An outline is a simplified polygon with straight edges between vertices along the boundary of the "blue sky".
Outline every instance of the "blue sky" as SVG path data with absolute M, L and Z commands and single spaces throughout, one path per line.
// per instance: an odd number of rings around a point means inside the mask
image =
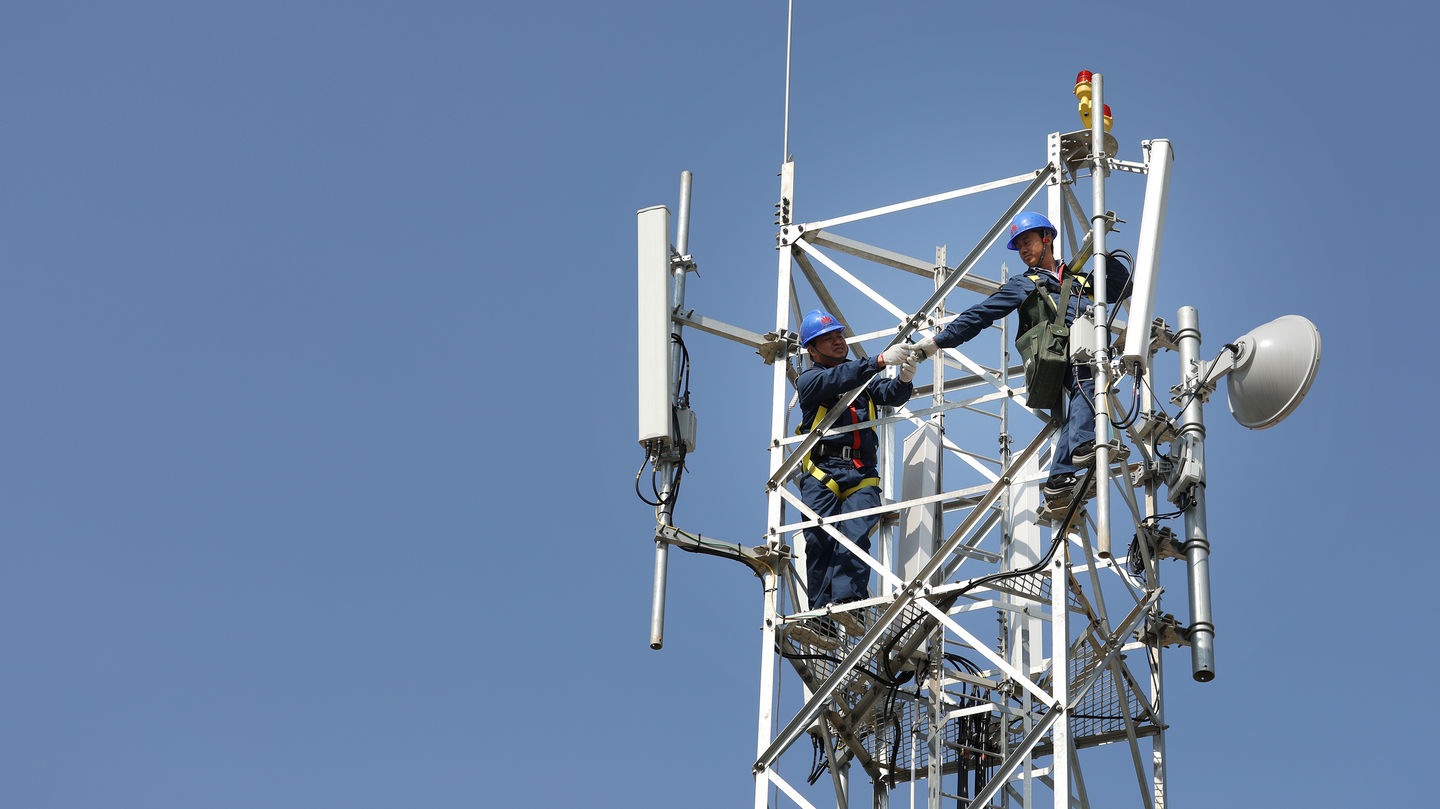
M 666 649 L 647 649 L 652 511 L 634 498 L 634 211 L 676 201 L 680 170 L 695 172 L 690 306 L 757 332 L 771 328 L 775 259 L 771 214 L 782 151 L 785 3 L 481 4 L 284 2 L 12 5 L 0 35 L 3 413 L 0 719 L 0 801 L 12 807 L 493 806 L 749 806 L 758 682 L 760 598 L 757 582 L 734 564 L 681 554 L 672 561 Z M 1207 412 L 1218 680 L 1200 686 L 1170 657 L 1171 786 L 1176 804 L 1415 805 L 1436 746 L 1428 690 L 1435 611 L 1423 567 L 1436 538 L 1427 516 L 1436 440 L 1418 418 L 1436 399 L 1428 324 L 1430 217 L 1423 156 L 1435 127 L 1431 7 L 1383 1 L 1320 13 L 1308 4 L 1109 5 L 1086 42 L 1074 4 L 979 9 L 956 3 L 800 3 L 797 13 L 790 148 L 797 162 L 797 217 L 806 221 L 1012 175 L 1040 166 L 1046 133 L 1079 128 L 1070 84 L 1080 68 L 1104 72 L 1123 158 L 1138 159 L 1141 138 L 1170 137 L 1177 153 L 1157 312 L 1196 305 L 1210 347 L 1286 312 L 1306 314 L 1324 334 L 1324 364 L 1307 402 L 1279 428 L 1253 434 L 1232 423 L 1219 395 Z M 710 536 L 757 542 L 762 529 L 769 372 L 746 350 L 697 334 L 690 341 L 700 435 L 676 523 Z M 859 235 L 923 258 L 939 243 L 962 255 L 990 219 L 960 208 Z M 1138 191 L 1117 211 L 1138 230 Z

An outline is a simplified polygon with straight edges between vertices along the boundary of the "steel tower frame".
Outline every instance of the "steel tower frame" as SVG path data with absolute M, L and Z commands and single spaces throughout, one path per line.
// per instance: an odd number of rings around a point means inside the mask
M 1230 373 L 1231 406 L 1242 426 L 1263 430 L 1287 416 L 1309 389 L 1321 356 L 1318 330 L 1304 317 L 1283 316 L 1227 344 L 1211 363 L 1202 359 L 1198 312 L 1182 306 L 1173 331 L 1152 313 L 1172 156 L 1169 140 L 1142 141 L 1143 162 L 1124 161 L 1103 120 L 1104 76 L 1083 71 L 1076 84 L 1087 129 L 1048 135 L 1041 168 L 993 181 L 821 220 L 803 222 L 795 217 L 795 164 L 789 150 L 789 34 L 787 30 L 785 136 L 777 213 L 777 281 L 773 331 L 762 335 L 697 314 L 685 304 L 691 176 L 683 173 L 676 242 L 669 243 L 670 213 L 663 205 L 638 211 L 639 439 L 655 472 L 656 529 L 650 646 L 662 649 L 669 547 L 740 560 L 765 584 L 753 807 L 817 807 L 813 785 L 828 769 L 836 807 L 852 806 L 850 775 L 856 765 L 872 781 L 870 804 L 887 809 L 897 788 L 908 786 L 910 805 L 1090 808 L 1086 771 L 1117 766 L 1091 751 L 1121 745 L 1142 808 L 1165 809 L 1168 797 L 1163 648 L 1189 646 L 1193 679 L 1212 680 L 1215 673 L 1210 595 L 1203 408 L 1218 379 Z M 1115 173 L 1147 176 L 1128 326 L 1107 309 L 1106 272 L 1090 272 L 1094 307 L 1071 326 L 1070 362 L 1089 369 L 1095 383 L 1095 459 L 1076 491 L 1094 486 L 1062 513 L 1041 505 L 1040 486 L 1054 457 L 1058 420 L 1027 405 L 1023 366 L 1013 364 L 1006 319 L 991 328 L 998 352 L 977 336 L 969 350 L 944 349 L 905 406 L 882 409 L 874 420 L 839 429 L 834 425 L 869 383 L 844 394 L 807 433 L 790 434 L 793 409 L 802 291 L 846 324 L 847 343 L 861 357 L 876 340 L 889 348 L 918 335 L 932 335 L 966 306 L 948 301 L 959 290 L 988 295 L 1005 283 L 976 272 L 1017 212 L 1043 206 L 1068 254 L 1067 272 L 1083 272 L 1092 256 L 1110 257 L 1106 237 L 1121 220 L 1107 206 L 1107 178 Z M 673 504 L 697 425 L 688 400 L 688 356 L 680 333 L 687 326 L 753 347 L 773 367 L 765 542 L 755 548 L 680 531 L 672 524 Z M 846 515 L 879 517 L 873 557 L 808 507 L 789 486 L 822 437 L 872 427 L 878 434 L 882 505 Z M 847 225 L 1022 186 L 961 261 L 950 266 L 943 245 L 929 262 L 842 234 Z M 819 530 L 863 560 L 875 573 L 874 597 L 841 605 L 806 604 L 804 532 Z M 934 291 L 911 311 L 845 265 L 852 261 L 928 279 Z M 1162 559 L 1185 561 L 1188 625 L 1162 610 Z M 1155 401 L 1155 355 L 1162 349 L 1178 353 L 1179 382 L 1168 390 L 1180 413 L 1172 418 Z M 981 417 L 996 425 L 997 458 L 976 450 L 971 424 Z M 798 740 L 812 740 L 812 766 L 801 780 L 790 769 Z M 1136 380 L 1128 409 L 1112 382 L 1125 374 Z M 843 301 L 880 310 L 853 318 L 840 306 Z M 1117 557 L 1111 538 L 1129 533 L 1128 549 Z M 1089 212 L 1075 191 L 1088 177 Z M 1162 523 L 1183 516 L 1182 536 Z M 788 668 L 799 674 L 799 688 L 783 680 Z
M 765 583 L 753 806 L 817 806 L 788 769 L 799 739 L 812 739 L 811 785 L 828 769 L 836 807 L 851 806 L 850 772 L 856 764 L 871 779 L 871 805 L 886 809 L 899 785 L 909 786 L 909 801 L 936 809 L 948 798 L 963 806 L 1089 808 L 1085 766 L 1095 748 L 1124 744 L 1141 807 L 1164 809 L 1167 799 L 1163 647 L 1190 646 L 1194 679 L 1214 678 L 1205 509 L 1203 403 L 1232 363 L 1202 361 L 1197 312 L 1181 308 L 1176 333 L 1150 314 L 1172 153 L 1167 140 L 1143 141 L 1144 162 L 1123 161 L 1099 114 L 1085 131 L 1049 134 L 1041 168 L 998 180 L 822 220 L 803 222 L 795 218 L 795 164 L 788 151 L 788 54 L 785 161 L 781 166 L 775 325 L 765 336 L 699 315 L 685 306 L 690 175 L 683 173 L 676 244 L 668 245 L 669 211 L 661 206 L 640 211 L 640 440 L 659 477 L 651 647 L 662 648 L 668 547 L 741 560 Z M 1107 255 L 1106 236 L 1120 220 L 1106 206 L 1106 178 L 1116 172 L 1148 175 L 1137 266 L 1137 317 L 1128 327 L 1106 312 L 1105 272 L 1093 273 L 1094 315 L 1072 326 L 1072 362 L 1088 365 L 1095 380 L 1096 449 L 1093 503 L 1082 496 L 1064 514 L 1041 509 L 1039 486 L 1053 457 L 1057 421 L 1026 405 L 1023 366 L 1013 365 L 1005 320 L 992 327 L 1000 343 L 989 366 L 973 351 L 947 349 L 933 358 L 930 384 L 918 386 L 909 402 L 861 425 L 835 429 L 834 423 L 865 387 L 849 391 L 809 433 L 790 435 L 791 385 L 797 373 L 801 288 L 846 324 L 847 341 L 863 357 L 867 340 L 887 346 L 938 330 L 965 306 L 946 302 L 957 289 L 987 295 L 1003 284 L 975 272 L 1014 216 L 1040 198 L 1076 273 L 1095 255 Z M 751 346 L 773 367 L 765 545 L 748 547 L 680 531 L 671 524 L 673 497 L 694 439 L 681 331 L 688 326 Z M 861 513 L 881 517 L 873 557 L 808 508 L 789 485 L 804 458 L 823 436 L 871 427 L 879 432 L 883 505 Z M 933 263 L 844 236 L 845 225 L 1023 185 L 962 260 L 951 267 L 941 246 Z M 817 528 L 865 561 L 876 575 L 876 596 L 863 601 L 812 608 L 805 600 L 803 531 Z M 929 279 L 934 293 L 911 313 L 842 264 L 836 254 Z M 1186 561 L 1190 625 L 1184 626 L 1162 610 L 1161 560 Z M 998 423 L 996 458 L 947 437 L 947 425 L 977 414 Z M 1182 414 L 1172 419 L 1155 402 L 1155 353 L 1163 348 L 1179 353 L 1180 383 L 1169 389 Z M 846 315 L 834 290 L 842 288 L 881 311 L 878 329 L 857 334 L 851 328 L 877 320 Z M 1118 424 L 1110 416 L 1124 411 L 1110 374 L 1129 373 L 1138 379 L 1128 415 Z M 1112 552 L 1112 510 L 1133 535 L 1123 561 Z M 1103 76 L 1093 74 L 1093 109 L 1103 110 Z M 1088 177 L 1092 184 L 1089 214 L 1074 190 Z M 1160 523 L 1184 516 L 1183 539 Z M 818 621 L 834 621 L 845 633 L 816 633 Z M 1112 336 L 1124 334 L 1125 351 L 1112 361 Z M 791 667 L 802 685 L 786 689 L 782 674 Z M 1162 514 L 1161 484 L 1176 509 Z M 1125 653 L 1143 662 L 1137 674 Z
M 847 336 L 859 355 L 866 340 L 896 341 L 935 329 L 950 319 L 945 297 L 958 288 L 988 295 L 1001 284 L 973 272 L 1013 216 L 1041 196 L 1078 266 L 1103 243 L 1116 218 L 1103 210 L 1105 176 L 1112 172 L 1148 173 L 1149 164 L 1117 160 L 1114 138 L 1095 130 L 1048 136 L 1043 168 L 1000 180 L 806 224 L 794 221 L 794 161 L 782 165 L 775 327 L 761 353 L 774 360 L 766 546 L 755 550 L 765 588 L 754 806 L 763 809 L 782 796 L 802 808 L 816 805 L 780 767 L 782 757 L 807 733 L 829 769 L 837 807 L 850 805 L 849 770 L 856 764 L 871 778 L 873 806 L 886 808 L 897 785 L 926 782 L 925 806 L 938 808 L 943 799 L 968 799 L 971 805 L 1089 807 L 1080 751 L 1114 743 L 1128 744 L 1141 806 L 1163 809 L 1166 795 L 1162 645 L 1189 643 L 1188 634 L 1161 610 L 1160 558 L 1182 556 L 1173 535 L 1157 526 L 1162 461 L 1154 447 L 1175 437 L 1174 422 L 1157 413 L 1149 390 L 1128 436 L 1138 457 L 1126 464 L 1126 441 L 1101 441 L 1097 500 L 1072 515 L 1041 515 L 1038 490 L 1056 430 L 1045 414 L 1025 407 L 1022 368 L 1011 365 L 1008 329 L 998 326 L 998 363 L 953 348 L 936 357 L 931 385 L 918 386 L 910 403 L 878 418 L 885 500 L 876 559 L 818 518 L 785 483 L 830 423 L 801 436 L 791 435 L 793 357 L 800 351 L 790 324 L 799 320 L 798 283 L 846 324 L 871 323 L 871 317 L 847 318 L 829 284 L 839 283 L 857 292 L 899 325 Z M 847 224 L 1014 186 L 1024 188 L 959 264 L 946 267 L 943 247 L 931 263 L 846 237 L 837 230 Z M 804 602 L 802 530 L 818 526 L 873 567 L 879 594 L 870 600 L 811 611 Z M 831 252 L 934 279 L 935 294 L 913 315 L 846 268 Z M 998 421 L 1000 457 L 991 459 L 944 438 L 946 420 L 977 413 Z M 1142 573 L 1131 575 L 1110 552 L 1109 504 L 1114 493 L 1133 524 Z M 795 628 L 826 615 L 860 629 L 834 649 L 815 647 Z M 799 673 L 804 686 L 799 707 L 781 724 L 783 661 Z M 1022 449 L 1012 451 L 1011 418 L 1036 416 L 1037 430 Z M 1073 188 L 1089 173 L 1099 216 L 1088 216 Z M 900 488 L 893 460 L 906 424 L 912 425 Z M 1101 437 L 1108 435 L 1110 393 L 1095 402 Z M 1108 390 L 1104 349 L 1093 359 L 1098 391 Z M 997 614 L 1000 632 L 987 643 L 975 623 Z M 1131 670 L 1125 652 L 1144 657 L 1139 674 Z M 1106 593 L 1126 594 L 1111 612 Z M 1158 322 L 1159 345 L 1175 345 Z

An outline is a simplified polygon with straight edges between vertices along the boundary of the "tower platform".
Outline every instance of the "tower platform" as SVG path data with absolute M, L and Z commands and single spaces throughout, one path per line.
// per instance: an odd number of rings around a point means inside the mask
M 908 605 L 840 683 L 825 712 L 825 729 L 832 738 L 838 767 L 854 760 L 875 780 L 892 784 L 926 778 L 931 766 L 932 697 L 939 688 L 945 716 L 939 724 L 940 774 L 991 768 L 1021 743 L 1031 725 L 1044 716 L 1046 707 L 1033 701 L 998 669 L 981 669 L 966 657 L 970 647 L 947 639 L 936 617 L 916 604 Z M 1118 656 L 1101 672 L 1095 684 L 1071 707 L 1069 733 L 1077 749 L 1155 735 L 1161 730 L 1143 687 Z M 845 619 L 810 612 L 792 616 L 777 635 L 779 650 L 812 692 L 822 689 L 861 638 L 844 626 L 874 627 L 889 604 L 874 599 L 844 611 Z M 985 584 L 962 597 L 938 596 L 940 608 L 953 615 L 1001 596 L 1048 610 L 1052 597 L 1050 578 L 1044 574 L 1024 574 Z M 1072 576 L 1067 609 L 1083 618 L 1083 628 L 1070 653 L 1068 683 L 1084 682 L 1102 663 L 1102 648 L 1109 633 Z M 831 619 L 837 626 L 834 635 L 802 631 L 793 628 Z M 1052 755 L 1049 734 L 1032 749 L 1036 759 Z M 1053 688 L 1051 672 L 1031 672 L 1041 688 Z M 942 646 L 932 654 L 930 647 L 937 642 Z

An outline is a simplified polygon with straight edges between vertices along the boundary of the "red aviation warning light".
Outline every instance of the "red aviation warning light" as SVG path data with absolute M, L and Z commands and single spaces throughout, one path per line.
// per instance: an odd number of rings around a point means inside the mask
M 1083 124 L 1086 129 L 1091 128 L 1092 94 L 1092 71 L 1082 70 L 1077 74 L 1075 86 L 1073 91 L 1079 100 L 1078 110 Z M 1113 118 L 1108 104 L 1103 107 L 1104 127 L 1108 133 L 1113 125 Z

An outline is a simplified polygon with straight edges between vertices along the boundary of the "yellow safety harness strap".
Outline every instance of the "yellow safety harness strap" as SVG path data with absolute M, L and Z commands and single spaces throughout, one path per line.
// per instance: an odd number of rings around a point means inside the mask
M 830 475 L 818 466 L 807 456 L 802 462 L 802 467 L 804 471 L 817 479 L 841 500 L 846 498 L 858 490 L 871 486 L 877 486 L 881 483 L 878 477 L 863 478 L 858 484 L 842 491 L 837 481 Z
M 803 470 L 818 480 L 840 499 L 843 500 L 858 490 L 871 486 L 877 486 L 881 483 L 878 477 L 863 478 L 858 484 L 842 491 L 837 481 L 812 461 L 808 453 L 802 462 Z M 823 405 L 818 408 L 814 417 L 807 425 L 802 425 L 795 430 L 797 435 L 808 431 L 808 424 L 822 422 L 829 408 Z M 876 406 L 873 399 L 869 399 L 867 410 L 869 420 L 874 422 L 877 418 Z

